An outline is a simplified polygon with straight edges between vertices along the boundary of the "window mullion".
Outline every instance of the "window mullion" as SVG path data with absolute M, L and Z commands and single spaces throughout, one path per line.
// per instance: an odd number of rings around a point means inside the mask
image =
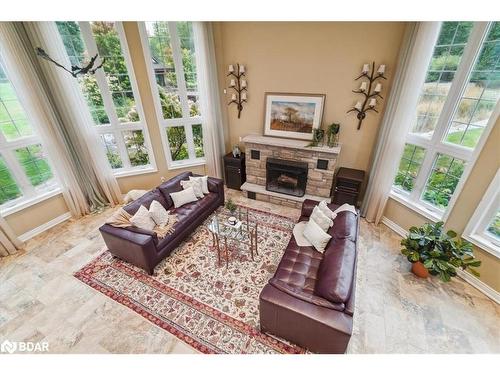
M 104 67 L 96 71 L 95 74 L 96 80 L 100 90 L 103 101 L 104 106 L 109 119 L 112 125 L 118 125 L 119 123 L 118 117 L 117 115 L 104 71 Z M 88 52 L 91 56 L 98 54 L 98 49 L 92 34 L 91 27 L 89 22 L 79 22 L 82 37 L 84 41 L 87 48 Z M 102 59 L 100 56 L 100 62 Z
M 15 155 L 14 156 L 15 150 L 13 149 L 3 151 L 2 155 L 7 166 L 12 173 L 14 178 L 20 189 L 25 197 L 32 197 L 37 194 L 34 188 L 26 175 L 26 174 Z
M 410 195 L 412 200 L 415 202 L 421 202 L 420 198 L 422 194 L 425 187 L 426 182 L 432 170 L 432 168 L 436 154 L 435 150 L 431 148 L 426 149 L 424 159 L 421 165 L 419 173 L 415 182 L 414 188 Z
M 117 145 L 120 157 L 121 157 L 123 164 L 123 168 L 127 168 L 125 169 L 131 168 L 131 165 L 126 146 L 124 138 L 124 135 L 122 131 L 114 131 L 113 134 L 115 138 Z

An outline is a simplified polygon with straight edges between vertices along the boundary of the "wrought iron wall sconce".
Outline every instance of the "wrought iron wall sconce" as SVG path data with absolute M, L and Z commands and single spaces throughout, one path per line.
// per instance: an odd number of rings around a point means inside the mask
M 80 75 L 91 74 L 95 74 L 96 71 L 103 66 L 105 62 L 105 58 L 102 58 L 101 63 L 94 67 L 98 56 L 98 54 L 92 57 L 87 65 L 81 67 L 76 65 L 71 66 L 71 70 L 65 67 L 61 64 L 54 60 L 41 48 L 37 46 L 36 50 L 36 54 L 42 58 L 53 63 L 57 66 L 61 68 L 71 74 L 75 79 Z
M 368 64 L 364 64 L 361 75 L 356 78 L 356 81 L 363 78 L 368 79 L 368 81 L 362 81 L 360 87 L 352 92 L 364 95 L 364 102 L 358 101 L 357 102 L 354 107 L 346 113 L 357 112 L 358 124 L 357 129 L 359 130 L 367 112 L 372 111 L 378 114 L 378 112 L 375 108 L 377 104 L 376 97 L 383 99 L 380 93 L 382 90 L 381 82 L 376 84 L 372 92 L 372 87 L 377 79 L 387 79 L 384 75 L 386 65 L 380 65 L 377 71 L 375 73 L 375 62 L 372 62 L 371 72 Z
M 238 113 L 238 120 L 240 116 L 243 109 L 243 103 L 247 103 L 247 81 L 242 77 L 245 77 L 245 66 L 237 63 L 235 69 L 234 65 L 229 65 L 227 77 L 235 77 L 230 79 L 229 87 L 233 89 L 235 92 L 231 94 L 231 100 L 227 105 L 235 104 L 237 105 Z

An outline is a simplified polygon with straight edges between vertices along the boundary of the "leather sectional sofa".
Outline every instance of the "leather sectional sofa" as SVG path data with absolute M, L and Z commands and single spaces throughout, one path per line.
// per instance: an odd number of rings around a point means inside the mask
M 292 236 L 274 276 L 260 293 L 260 330 L 280 337 L 316 353 L 345 353 L 352 332 L 354 307 L 357 248 L 357 240 L 359 228 L 359 216 L 351 212 L 340 212 L 328 232 L 332 237 L 323 255 L 312 247 L 299 247 Z M 300 221 L 308 221 L 314 207 L 318 202 L 307 200 L 303 203 Z M 331 210 L 337 209 L 337 205 L 329 204 Z
M 185 239 L 213 212 L 220 206 L 224 204 L 224 185 L 221 179 L 209 177 L 208 184 L 209 194 L 195 202 L 186 204 L 175 209 L 169 193 L 181 191 L 180 181 L 189 180 L 189 176 L 196 176 L 189 172 L 184 172 L 169 180 L 144 195 L 140 198 L 125 206 L 124 210 L 133 215 L 143 205 L 148 209 L 153 200 L 159 201 L 164 207 L 177 215 L 178 221 L 174 227 L 174 232 L 160 240 L 154 232 L 134 227 L 124 228 L 119 228 L 106 224 L 99 229 L 110 252 L 115 256 L 139 267 L 151 274 L 154 272 L 154 267 L 166 257 Z

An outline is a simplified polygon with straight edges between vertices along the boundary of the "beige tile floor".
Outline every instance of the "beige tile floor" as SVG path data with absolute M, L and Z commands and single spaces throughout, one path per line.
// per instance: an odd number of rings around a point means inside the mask
M 102 213 L 62 224 L 30 240 L 22 254 L 0 259 L 0 342 L 6 339 L 17 341 L 49 341 L 51 353 L 196 353 L 191 347 L 124 307 L 75 279 L 72 274 L 99 254 L 105 246 L 97 229 L 111 213 L 112 208 Z M 358 285 L 354 331 L 348 353 L 471 353 L 500 352 L 500 307 L 475 289 L 459 279 L 445 285 L 436 280 L 426 281 L 417 279 L 408 272 L 409 265 L 399 253 L 399 237 L 385 226 L 375 226 L 363 220 L 361 224 L 360 251 L 358 266 Z M 236 192 L 227 191 L 235 200 L 255 208 L 298 218 L 298 210 L 246 199 Z

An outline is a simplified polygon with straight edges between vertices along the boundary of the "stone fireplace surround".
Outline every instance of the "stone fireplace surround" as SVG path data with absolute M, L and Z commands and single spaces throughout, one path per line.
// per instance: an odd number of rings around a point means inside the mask
M 330 201 L 330 196 L 335 170 L 337 158 L 340 152 L 340 146 L 331 148 L 326 146 L 320 147 L 306 147 L 310 141 L 294 140 L 267 136 L 253 135 L 247 135 L 242 140 L 245 146 L 246 155 L 246 181 L 241 188 L 249 197 L 248 193 L 255 194 L 255 199 L 287 206 L 300 208 L 304 199 L 311 199 L 319 201 L 326 200 Z M 266 162 L 268 157 L 295 161 L 306 162 L 309 167 L 306 188 L 306 193 L 302 198 L 266 190 Z M 318 160 L 328 161 L 327 169 L 318 169 Z M 260 153 L 260 159 L 252 159 L 252 150 Z

